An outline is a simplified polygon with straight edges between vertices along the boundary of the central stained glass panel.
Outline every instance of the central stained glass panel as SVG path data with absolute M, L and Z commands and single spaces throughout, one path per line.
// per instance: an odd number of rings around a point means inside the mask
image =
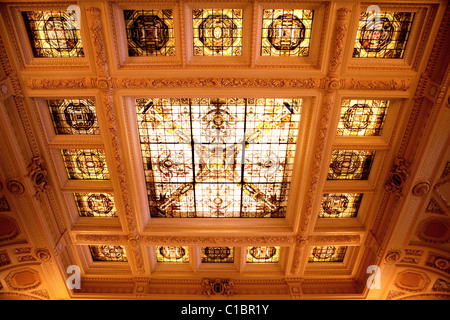
M 142 155 L 151 216 L 156 217 L 285 217 L 287 200 L 292 172 L 300 115 L 301 99 L 208 99 L 204 98 L 188 99 L 136 99 L 136 109 Z

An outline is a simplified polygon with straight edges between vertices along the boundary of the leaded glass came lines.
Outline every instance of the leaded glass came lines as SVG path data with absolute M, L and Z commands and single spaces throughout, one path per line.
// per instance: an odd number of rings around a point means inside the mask
M 285 9 L 264 9 L 263 11 L 261 56 L 308 56 L 311 37 L 313 14 L 313 10 Z
M 64 11 L 24 11 L 22 14 L 25 24 L 33 52 L 34 57 L 45 57 L 49 58 L 62 57 L 84 57 L 84 54 L 79 27 L 75 13 L 71 14 Z
M 202 263 L 233 263 L 234 261 L 234 247 L 201 247 L 201 255 Z
M 173 10 L 169 9 L 158 10 L 155 9 L 151 10 L 123 10 L 127 35 L 128 49 L 129 56 L 175 56 L 175 40 L 174 33 Z
M 299 127 L 301 99 L 196 99 L 136 99 L 136 109 L 141 147 L 151 215 L 155 217 L 285 217 L 290 180 L 292 174 L 297 134 Z
M 378 58 L 401 59 L 403 58 L 410 31 L 414 16 L 414 13 L 408 12 L 370 12 L 372 13 L 362 12 L 360 17 L 356 39 L 353 54 L 353 58 Z
M 105 158 L 104 150 L 100 149 L 63 149 L 61 151 L 63 159 L 68 175 L 69 179 L 78 180 L 109 180 L 109 173 Z
M 325 193 L 322 198 L 322 202 L 321 209 L 319 213 L 319 218 L 351 218 L 356 217 L 361 203 L 362 197 L 362 193 L 342 193 L 338 194 L 332 193 Z
M 309 262 L 343 262 L 347 248 L 346 246 L 316 246 L 311 248 L 309 259 Z
M 327 178 L 329 180 L 367 180 L 369 176 L 371 167 L 375 156 L 375 151 L 361 150 L 333 150 L 332 152 L 330 165 Z
M 73 193 L 78 210 L 79 216 L 86 217 L 116 217 L 117 211 L 115 205 L 114 198 L 112 194 L 102 193 Z
M 274 246 L 276 247 L 271 247 L 264 246 L 260 247 L 247 247 L 247 251 L 246 260 L 247 263 L 278 263 L 279 261 L 280 251 L 280 247 Z
M 377 136 L 381 135 L 383 126 L 389 103 L 389 101 L 383 100 L 357 100 L 343 99 L 341 106 L 341 113 L 337 131 L 337 135 L 354 136 Z
M 242 41 L 243 9 L 193 9 L 193 36 L 194 56 L 242 56 Z
M 99 128 L 93 99 L 65 99 L 59 100 L 47 100 L 47 104 L 49 109 L 54 128 L 56 134 L 99 134 Z
M 156 246 L 155 248 L 157 260 L 159 262 L 169 262 L 184 263 L 188 263 L 189 261 L 189 252 L 188 247 L 184 246 Z
M 124 247 L 119 245 L 88 245 L 92 256 L 93 261 L 101 261 L 122 262 L 128 262 L 126 251 Z

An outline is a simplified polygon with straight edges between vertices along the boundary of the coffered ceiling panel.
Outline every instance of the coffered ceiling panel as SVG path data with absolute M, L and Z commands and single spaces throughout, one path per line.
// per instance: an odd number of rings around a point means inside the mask
M 183 1 L 79 1 L 74 4 L 50 0 L 43 3 L 29 1 L 1 2 L 0 47 L 0 148 L 6 152 L 0 163 L 0 298 L 20 289 L 25 299 L 197 299 L 205 297 L 247 299 L 377 299 L 414 298 L 414 293 L 448 300 L 448 202 L 449 127 L 448 68 L 449 11 L 446 1 L 382 1 L 376 6 L 356 1 L 231 1 L 221 2 Z M 13 281 L 22 268 L 39 280 L 18 289 Z M 80 287 L 69 287 L 67 270 L 79 270 Z M 383 273 L 381 284 L 365 282 L 375 267 Z

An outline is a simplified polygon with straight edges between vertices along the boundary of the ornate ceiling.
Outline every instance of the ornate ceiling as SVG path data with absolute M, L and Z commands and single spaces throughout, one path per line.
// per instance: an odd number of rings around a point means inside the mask
M 269 299 L 450 299 L 450 186 L 449 9 L 445 0 L 415 1 L 379 1 L 377 8 L 358 1 L 271 2 L 267 1 L 79 1 L 75 4 L 63 2 L 1 1 L 0 44 L 0 299 Z

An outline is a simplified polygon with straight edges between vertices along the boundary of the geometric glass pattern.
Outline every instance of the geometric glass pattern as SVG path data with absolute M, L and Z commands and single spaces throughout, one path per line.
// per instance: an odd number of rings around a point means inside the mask
M 74 15 L 64 11 L 27 11 L 22 13 L 26 28 L 33 52 L 34 57 L 84 57 L 84 53 L 82 45 L 80 32 L 77 20 Z
M 172 9 L 155 9 L 153 10 L 123 10 L 127 35 L 128 49 L 129 56 L 175 56 L 175 49 L 173 13 Z
M 202 247 L 201 249 L 201 253 L 202 263 L 233 263 L 234 261 L 234 247 Z
M 242 33 L 243 13 L 243 9 L 193 9 L 193 26 L 194 56 L 242 56 Z
M 374 11 L 370 13 L 366 12 L 361 12 L 353 55 L 354 58 L 379 58 L 402 59 L 404 54 L 414 16 L 414 13 L 408 12 L 381 12 L 377 13 Z
M 340 119 L 338 124 L 337 135 L 354 136 L 380 136 L 389 102 L 385 100 L 356 100 L 344 99 L 342 102 Z
M 157 259 L 158 262 L 169 262 L 188 263 L 189 261 L 189 256 L 188 247 L 184 246 L 157 246 L 155 247 Z
M 128 262 L 126 252 L 124 247 L 119 245 L 88 245 L 92 256 L 93 261 L 105 261 L 124 262 Z
M 68 175 L 69 179 L 76 180 L 82 180 L 86 179 L 95 180 L 109 180 L 109 173 L 106 162 L 104 150 L 98 149 L 62 149 L 61 151 L 63 159 Z
M 354 194 L 346 193 L 337 194 L 329 193 L 325 193 L 322 198 L 322 202 L 321 209 L 319 213 L 319 218 L 351 218 L 357 215 L 362 198 L 362 193 L 352 193 Z
M 332 152 L 330 165 L 327 178 L 329 180 L 367 180 L 368 178 L 375 154 L 375 151 L 361 150 L 333 150 Z
M 277 263 L 279 260 L 280 251 L 280 247 L 269 247 L 263 246 L 265 247 L 247 247 L 247 251 L 246 262 L 249 263 Z
M 79 216 L 84 217 L 116 217 L 117 211 L 115 206 L 113 194 L 103 193 L 74 193 L 75 200 L 78 210 Z
M 297 134 L 299 126 L 301 99 L 181 99 L 170 98 L 166 99 L 136 99 L 136 108 L 142 155 L 151 216 L 162 217 L 285 217 L 290 180 L 292 174 Z
M 99 128 L 93 99 L 65 99 L 63 100 L 47 100 L 48 105 L 53 124 L 56 134 L 99 134 Z
M 308 56 L 311 36 L 313 14 L 313 10 L 283 9 L 266 9 L 263 11 L 262 34 L 262 41 L 261 56 Z
M 309 262 L 343 262 L 347 248 L 346 246 L 316 246 L 311 248 L 309 259 Z

